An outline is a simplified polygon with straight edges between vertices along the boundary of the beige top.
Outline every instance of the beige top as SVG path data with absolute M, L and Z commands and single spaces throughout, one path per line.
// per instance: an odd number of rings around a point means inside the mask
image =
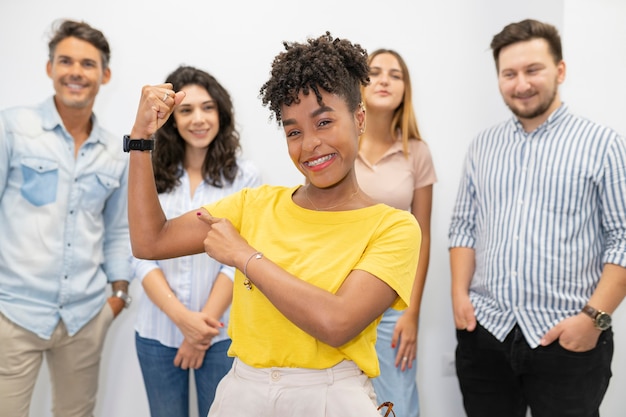
M 396 208 L 410 211 L 415 190 L 435 183 L 437 179 L 430 151 L 426 143 L 422 140 L 410 139 L 408 148 L 409 153 L 407 158 L 403 153 L 402 141 L 398 139 L 379 160 L 372 163 L 368 161 L 359 153 L 355 163 L 355 168 L 359 184 L 363 191 L 376 201 L 381 202 Z

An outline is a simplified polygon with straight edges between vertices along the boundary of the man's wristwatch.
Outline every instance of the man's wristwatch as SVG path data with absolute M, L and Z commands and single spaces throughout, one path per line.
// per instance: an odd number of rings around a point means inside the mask
M 591 317 L 594 322 L 596 328 L 603 331 L 609 329 L 611 326 L 612 320 L 611 316 L 607 313 L 603 311 L 598 310 L 593 307 L 589 305 L 585 305 L 581 311 L 590 317 Z
M 124 302 L 124 308 L 127 308 L 131 305 L 132 299 L 129 294 L 121 290 L 117 290 L 117 291 L 113 293 L 113 296 L 122 299 Z
M 154 149 L 154 145 L 155 141 L 154 139 L 131 139 L 129 135 L 124 135 L 123 144 L 123 152 L 130 152 L 131 150 L 146 151 L 150 151 Z

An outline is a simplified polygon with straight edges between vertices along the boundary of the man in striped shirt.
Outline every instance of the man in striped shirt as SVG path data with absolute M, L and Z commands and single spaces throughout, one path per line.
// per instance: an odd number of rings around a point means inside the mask
M 562 57 L 560 37 L 554 26 L 532 20 L 525 20 L 507 26 L 493 38 L 491 46 L 496 64 L 500 93 L 515 117 L 479 134 L 469 147 L 449 232 L 453 307 L 457 336 L 456 367 L 467 416 L 524 417 L 530 407 L 533 417 L 578 416 L 596 416 L 610 379 L 614 340 L 609 318 L 626 294 L 626 141 L 615 132 L 573 114 L 560 99 L 558 87 L 565 79 L 566 67 Z

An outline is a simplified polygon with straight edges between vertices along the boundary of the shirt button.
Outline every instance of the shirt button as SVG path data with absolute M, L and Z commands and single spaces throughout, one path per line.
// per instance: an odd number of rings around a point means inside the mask
M 271 380 L 275 382 L 280 380 L 281 378 L 280 372 L 275 370 L 276 371 L 272 371 L 270 375 L 271 375 Z

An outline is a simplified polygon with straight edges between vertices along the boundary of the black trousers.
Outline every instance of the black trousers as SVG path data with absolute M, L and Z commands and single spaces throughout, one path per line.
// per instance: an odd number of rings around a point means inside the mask
M 457 330 L 456 369 L 467 417 L 525 417 L 529 406 L 533 417 L 598 417 L 600 405 L 607 389 L 612 372 L 610 367 L 614 350 L 612 328 L 602 332 L 595 348 L 586 352 L 571 352 L 561 347 L 558 340 L 548 346 L 531 349 L 517 325 L 502 343 L 498 340 L 479 324 L 474 331 Z

